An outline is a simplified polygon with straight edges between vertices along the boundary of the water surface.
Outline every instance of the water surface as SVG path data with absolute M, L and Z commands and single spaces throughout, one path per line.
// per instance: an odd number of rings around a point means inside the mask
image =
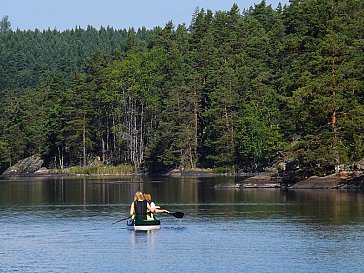
M 364 195 L 359 193 L 319 190 L 283 191 L 276 189 L 220 189 L 213 186 L 227 181 L 231 178 L 190 178 L 180 179 L 127 177 L 80 178 L 19 178 L 0 181 L 0 272 L 288 272 L 364 272 Z M 184 211 L 185 217 L 181 220 L 169 215 L 160 215 L 162 230 L 150 232 L 138 232 L 127 230 L 124 222 L 113 224 L 117 220 L 128 216 L 128 209 L 136 190 L 149 191 L 156 203 L 171 211 Z

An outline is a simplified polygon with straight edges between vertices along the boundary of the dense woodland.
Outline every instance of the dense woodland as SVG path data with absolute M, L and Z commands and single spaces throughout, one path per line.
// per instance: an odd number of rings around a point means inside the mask
M 63 168 L 72 165 L 86 166 L 98 155 L 104 164 L 129 163 L 147 172 L 157 172 L 179 166 L 253 171 L 263 169 L 284 161 L 291 162 L 316 174 L 331 173 L 342 163 L 348 166 L 364 158 L 364 0 L 291 0 L 289 5 L 274 8 L 262 2 L 247 10 L 241 10 L 234 4 L 230 10 L 213 13 L 209 10 L 197 9 L 192 16 L 191 24 L 174 26 L 172 21 L 151 30 L 144 29 L 78 28 L 64 31 L 50 30 L 12 30 L 10 19 L 4 15 L 0 27 L 0 164 L 2 169 L 29 155 L 40 154 L 49 167 Z

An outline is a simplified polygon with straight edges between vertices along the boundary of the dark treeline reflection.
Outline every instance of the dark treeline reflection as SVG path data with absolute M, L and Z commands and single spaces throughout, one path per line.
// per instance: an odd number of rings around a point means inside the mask
M 364 197 L 363 193 L 343 192 L 332 190 L 314 190 L 282 191 L 278 189 L 227 189 L 215 188 L 214 185 L 230 181 L 231 178 L 222 177 L 214 178 L 149 178 L 136 176 L 134 177 L 113 177 L 101 178 L 83 177 L 71 178 L 67 177 L 47 178 L 17 178 L 0 181 L 0 209 L 12 208 L 32 210 L 38 210 L 40 206 L 53 207 L 88 205 L 92 209 L 109 207 L 127 213 L 127 208 L 132 201 L 135 192 L 139 190 L 151 193 L 156 203 L 169 208 L 186 212 L 191 217 L 222 217 L 232 219 L 262 219 L 267 218 L 276 219 L 287 218 L 293 221 L 305 221 L 326 224 L 340 224 L 361 222 L 364 218 Z

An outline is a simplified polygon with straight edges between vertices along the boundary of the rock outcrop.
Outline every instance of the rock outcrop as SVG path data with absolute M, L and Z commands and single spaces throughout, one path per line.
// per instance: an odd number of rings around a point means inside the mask
M 287 183 L 287 181 L 283 181 L 282 177 L 276 173 L 271 173 L 269 172 L 256 174 L 256 175 L 248 178 L 238 183 L 225 183 L 216 185 L 215 188 L 238 188 L 242 189 L 249 188 L 276 188 L 297 190 L 302 189 L 332 189 L 355 190 L 364 190 L 364 172 L 360 171 L 342 171 L 342 172 L 331 174 L 323 177 L 315 176 L 311 176 L 307 178 L 299 177 L 300 178 L 298 182 L 294 181 Z
M 296 183 L 289 187 L 291 189 L 363 189 L 363 184 L 364 177 L 362 172 L 339 172 L 341 173 L 336 173 L 322 177 L 312 176 L 302 181 Z
M 167 173 L 163 175 L 165 176 L 172 177 L 208 177 L 215 176 L 217 175 L 213 174 L 211 170 L 204 170 L 198 169 L 185 171 L 183 168 L 176 168 L 171 170 Z
M 8 168 L 2 175 L 5 176 L 21 175 L 32 174 L 34 173 L 42 167 L 43 161 L 40 157 L 40 156 L 33 155 L 33 156 L 21 160 L 14 165 Z
M 332 174 L 322 177 L 316 176 L 312 176 L 302 181 L 300 181 L 288 188 L 293 189 L 337 189 L 339 184 L 339 183 L 343 183 L 346 179 L 348 179 L 347 175 L 336 174 Z
M 363 172 L 359 172 L 349 177 L 351 178 L 347 180 L 342 183 L 339 184 L 339 188 L 342 189 L 353 190 L 357 190 L 364 191 L 364 174 Z

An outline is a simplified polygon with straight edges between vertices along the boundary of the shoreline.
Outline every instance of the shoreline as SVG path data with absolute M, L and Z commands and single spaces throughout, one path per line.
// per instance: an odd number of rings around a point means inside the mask
M 230 177 L 242 180 L 237 182 L 229 182 L 215 185 L 214 187 L 218 189 L 227 189 L 236 188 L 240 189 L 257 188 L 273 188 L 287 190 L 312 189 L 325 189 L 348 190 L 364 190 L 364 172 L 344 172 L 331 174 L 323 177 L 313 176 L 301 179 L 296 182 L 292 182 L 298 178 L 294 176 L 287 179 L 283 174 L 275 172 L 247 173 L 226 173 L 220 174 L 204 171 L 186 171 L 186 172 L 175 169 L 165 174 L 126 173 L 114 174 L 73 174 L 66 172 L 59 172 L 52 170 L 47 173 L 25 173 L 6 175 L 0 175 L 0 178 L 4 179 L 34 177 L 44 177 L 48 178 L 67 177 L 104 177 L 121 176 L 125 177 L 132 176 L 151 176 L 176 178 L 191 177 L 201 178 L 216 177 Z

